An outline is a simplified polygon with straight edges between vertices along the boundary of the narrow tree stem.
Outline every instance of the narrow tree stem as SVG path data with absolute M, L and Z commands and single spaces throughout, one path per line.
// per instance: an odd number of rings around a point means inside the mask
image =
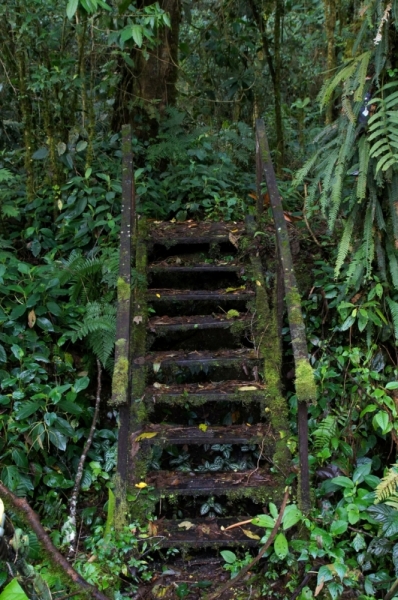
M 81 483 L 83 475 L 83 471 L 88 452 L 91 446 L 96 428 L 99 412 L 101 397 L 101 390 L 102 384 L 101 380 L 102 370 L 100 361 L 97 358 L 97 388 L 95 408 L 89 435 L 80 458 L 76 475 L 75 482 L 70 501 L 70 509 L 68 521 L 67 521 L 72 529 L 72 533 L 73 537 L 70 541 L 70 545 L 68 553 L 68 557 L 71 557 L 76 551 L 76 516 L 78 496 L 80 491 Z

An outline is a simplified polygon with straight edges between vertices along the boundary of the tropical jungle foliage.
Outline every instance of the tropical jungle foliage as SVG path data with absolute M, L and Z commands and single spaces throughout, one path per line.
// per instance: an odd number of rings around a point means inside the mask
M 67 518 L 78 467 L 95 411 L 98 373 L 102 382 L 100 415 L 82 475 L 77 514 L 80 533 L 74 566 L 90 582 L 114 598 L 133 597 L 140 583 L 152 580 L 150 542 L 137 542 L 150 532 L 151 523 L 138 523 L 132 514 L 130 526 L 116 533 L 111 528 L 118 413 L 106 407 L 113 364 L 121 189 L 121 124 L 132 123 L 136 186 L 140 213 L 155 219 L 177 218 L 238 219 L 255 210 L 254 118 L 265 116 L 281 191 L 299 249 L 295 259 L 305 311 L 309 348 L 318 386 L 318 400 L 310 409 L 310 461 L 313 478 L 314 509 L 304 515 L 291 497 L 280 532 L 269 549 L 256 585 L 268 598 L 386 598 L 398 597 L 398 468 L 396 464 L 398 413 L 398 2 L 371 0 L 362 4 L 345 1 L 231 0 L 107 2 L 103 0 L 25 0 L 10 0 L 0 5 L 0 371 L 0 481 L 18 497 L 26 497 L 54 542 L 64 554 L 68 554 Z M 45 581 L 52 599 L 68 594 L 52 565 L 42 558 L 35 534 L 29 533 L 29 550 L 20 551 Z M 202 471 L 235 468 L 228 446 L 204 448 Z M 26 597 L 16 581 L 14 567 L 0 561 L 0 600 Z M 226 569 L 234 577 L 251 559 L 251 553 L 222 551 Z M 287 442 L 297 462 L 296 399 L 287 378 L 292 432 Z M 279 510 L 271 503 L 256 521 L 269 536 Z M 190 456 L 170 448 L 166 459 L 180 470 L 190 469 Z M 210 496 L 200 507 L 201 515 L 223 514 L 223 505 Z M 256 465 L 255 449 L 241 448 L 242 461 Z M 290 364 L 288 327 L 284 334 L 286 373 Z M 189 596 L 190 584 L 176 586 L 177 597 Z M 17 515 L 6 509 L 15 526 L 27 529 Z M 273 246 L 268 233 L 262 239 L 269 250 Z M 151 488 L 137 492 L 150 500 Z M 139 276 L 133 272 L 133 286 L 140 286 Z M 295 486 L 294 470 L 286 483 Z

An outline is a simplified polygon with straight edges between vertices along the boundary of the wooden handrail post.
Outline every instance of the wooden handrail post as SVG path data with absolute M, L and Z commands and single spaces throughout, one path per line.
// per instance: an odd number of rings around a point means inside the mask
M 271 159 L 263 119 L 256 119 L 256 163 L 261 172 L 261 180 L 265 179 L 270 200 L 275 227 L 277 250 L 281 269 L 277 269 L 283 278 L 283 284 L 294 357 L 296 374 L 295 384 L 298 403 L 298 420 L 300 471 L 299 492 L 300 508 L 307 513 L 311 506 L 308 455 L 308 403 L 316 400 L 316 388 L 312 368 L 309 361 L 305 326 L 302 314 L 300 296 L 295 275 L 287 227 L 284 216 L 282 203 L 278 188 L 274 169 Z M 257 183 L 260 177 L 257 173 Z
M 115 364 L 112 385 L 112 396 L 110 404 L 118 408 L 120 424 L 119 430 L 117 471 L 122 481 L 126 480 L 127 474 L 129 421 L 130 405 L 130 342 L 132 301 L 131 294 L 131 271 L 133 255 L 133 238 L 135 230 L 135 194 L 132 143 L 131 125 L 123 125 L 122 130 L 122 200 L 120 238 L 120 251 L 119 274 L 117 284 L 117 312 L 115 354 Z

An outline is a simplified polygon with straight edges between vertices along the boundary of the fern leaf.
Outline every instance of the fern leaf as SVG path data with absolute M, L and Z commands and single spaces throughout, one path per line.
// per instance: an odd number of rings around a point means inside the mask
M 353 230 L 355 223 L 357 215 L 358 209 L 358 204 L 354 209 L 347 220 L 340 243 L 339 242 L 337 261 L 336 260 L 335 271 L 334 276 L 337 278 L 340 272 L 341 268 L 348 253 Z
M 377 486 L 375 490 L 375 504 L 379 503 L 387 499 L 392 496 L 396 495 L 398 483 L 398 465 L 394 464 L 389 470 L 387 474 L 381 481 Z
M 329 446 L 331 439 L 336 436 L 337 432 L 337 425 L 338 425 L 336 416 L 333 415 L 329 415 L 323 419 L 316 430 L 312 433 L 314 440 L 314 447 L 318 450 Z
M 397 342 L 398 339 L 398 303 L 394 301 L 388 296 L 386 298 L 390 311 L 392 319 L 394 330 L 394 335 Z
M 357 183 L 357 197 L 359 201 L 365 198 L 366 192 L 367 183 L 368 175 L 368 169 L 370 154 L 370 147 L 366 136 L 361 136 L 359 143 L 359 173 Z

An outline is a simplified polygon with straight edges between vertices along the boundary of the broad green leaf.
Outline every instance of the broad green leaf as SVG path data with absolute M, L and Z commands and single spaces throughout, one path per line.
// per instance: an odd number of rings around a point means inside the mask
M 278 510 L 275 504 L 271 502 L 269 504 L 269 510 L 272 517 L 276 519 L 278 516 Z M 285 515 L 288 508 L 290 507 L 287 507 L 285 511 Z
M 73 487 L 74 482 L 65 478 L 62 473 L 53 472 L 46 474 L 43 478 L 44 484 L 51 488 L 60 488 L 65 489 Z
M 348 523 L 345 521 L 341 520 L 337 520 L 332 522 L 330 530 L 332 535 L 335 536 L 340 535 L 346 531 L 348 527 Z
M 369 413 L 374 412 L 379 408 L 377 405 L 373 404 L 369 404 L 362 410 L 360 414 L 360 418 L 362 418 L 365 414 Z
M 37 160 L 42 160 L 48 157 L 49 152 L 48 148 L 44 147 L 43 147 L 39 149 L 32 155 L 32 159 Z
M 52 444 L 57 448 L 60 450 L 65 451 L 67 446 L 67 438 L 56 429 L 52 427 L 49 431 L 49 439 Z
M 358 552 L 361 550 L 366 548 L 367 546 L 365 539 L 363 535 L 358 533 L 354 538 L 352 542 L 354 549 Z
M 143 28 L 139 25 L 135 24 L 131 26 L 131 31 L 134 42 L 136 43 L 138 47 L 141 47 L 143 42 L 143 34 L 142 36 Z
M 90 381 L 88 377 L 84 377 L 77 379 L 73 386 L 73 388 L 74 392 L 78 393 L 82 391 L 88 387 Z
M 7 356 L 4 348 L 0 343 L 0 362 L 1 362 L 5 363 L 7 360 Z
M 331 482 L 341 487 L 346 488 L 353 488 L 354 484 L 352 480 L 347 477 L 343 476 L 339 476 L 332 479 Z
M 274 527 L 275 523 L 275 519 L 268 515 L 259 515 L 252 520 L 252 524 L 256 525 L 257 526 L 271 529 Z
M 78 0 L 69 0 L 67 5 L 66 12 L 68 19 L 72 19 L 76 12 L 78 7 Z
M 288 543 L 286 538 L 284 534 L 283 533 L 279 533 L 276 538 L 274 542 L 274 549 L 275 553 L 279 559 L 283 559 L 287 556 L 288 552 Z
M 80 141 L 79 141 L 76 147 L 76 151 L 79 152 L 80 152 L 84 151 L 87 147 L 88 143 L 86 142 L 88 141 L 82 140 Z
M 15 419 L 20 420 L 25 419 L 30 416 L 38 410 L 41 406 L 41 402 L 37 401 L 27 401 L 22 403 L 18 408 L 15 413 Z
M 228 550 L 223 550 L 225 551 L 221 551 L 220 553 L 223 558 L 227 563 L 231 564 L 235 563 L 237 559 L 236 555 L 232 552 Z
M 390 381 L 392 382 L 388 382 L 385 387 L 386 389 L 391 390 L 398 389 L 398 381 Z
M 294 505 L 288 505 L 285 510 L 282 521 L 283 529 L 286 530 L 293 526 L 300 521 L 302 515 L 301 511 L 296 507 L 298 506 Z
M 372 465 L 371 461 L 365 463 L 358 466 L 354 471 L 352 479 L 354 483 L 361 483 L 364 479 L 365 476 L 370 474 Z
M 380 411 L 373 417 L 372 422 L 373 425 L 375 429 L 380 428 L 382 432 L 382 434 L 386 434 L 387 433 L 391 430 L 392 426 L 389 421 L 389 417 L 388 413 L 384 411 Z
M 61 315 L 62 311 L 59 305 L 54 302 L 47 302 L 47 304 L 46 305 L 50 313 L 56 316 L 57 316 Z
M 359 520 L 360 518 L 359 507 L 352 503 L 347 506 L 347 510 L 348 520 L 351 525 L 352 525 L 356 524 Z
M 0 600 L 29 600 L 28 596 L 25 593 L 15 577 L 4 589 L 0 595 Z

